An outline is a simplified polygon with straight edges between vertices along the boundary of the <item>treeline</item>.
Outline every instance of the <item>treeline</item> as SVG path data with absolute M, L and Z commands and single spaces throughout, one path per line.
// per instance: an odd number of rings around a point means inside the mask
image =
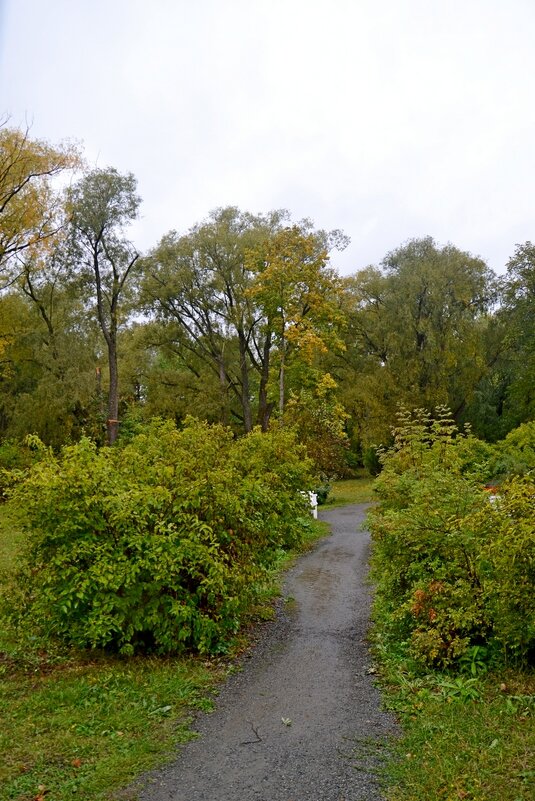
M 364 461 L 373 467 L 376 445 L 389 443 L 391 426 L 399 405 L 431 411 L 443 404 L 452 410 L 456 424 L 470 423 L 475 435 L 493 442 L 535 415 L 535 247 L 529 242 L 516 246 L 503 277 L 497 277 L 482 260 L 451 245 L 440 247 L 430 237 L 409 241 L 385 256 L 381 264 L 364 268 L 347 278 L 340 277 L 331 263 L 332 254 L 348 243 L 342 232 L 317 230 L 309 219 L 295 222 L 285 210 L 253 215 L 233 207 L 217 210 L 186 232 L 167 232 L 147 254 L 138 252 L 127 231 L 141 209 L 134 176 L 111 169 L 84 170 L 80 154 L 68 145 L 53 147 L 5 124 L 0 131 L 0 433 L 3 462 L 16 459 L 10 444 L 33 432 L 56 449 L 85 435 L 102 444 L 135 430 L 138 422 L 158 416 L 180 423 L 189 414 L 246 434 L 258 425 L 265 432 L 275 420 L 295 429 L 321 471 L 343 475 Z M 57 175 L 62 175 L 68 189 L 57 188 Z

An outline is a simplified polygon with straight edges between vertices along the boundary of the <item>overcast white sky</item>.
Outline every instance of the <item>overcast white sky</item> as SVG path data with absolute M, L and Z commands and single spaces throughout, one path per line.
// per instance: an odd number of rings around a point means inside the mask
M 535 237 L 535 0 L 46 0 L 0 0 L 0 112 L 11 114 L 11 124 L 31 123 L 31 135 L 55 143 L 66 138 L 81 140 L 89 164 L 134 172 L 143 201 L 142 217 L 132 234 L 140 249 L 149 249 L 172 227 L 183 232 L 217 207 L 231 204 L 252 212 L 288 207 L 294 218 L 311 217 L 319 228 L 342 228 L 351 238 L 351 246 L 332 260 L 345 275 L 382 259 L 387 252 L 410 238 L 431 235 L 442 245 L 448 241 L 486 259 L 492 268 L 501 273 L 516 244 Z

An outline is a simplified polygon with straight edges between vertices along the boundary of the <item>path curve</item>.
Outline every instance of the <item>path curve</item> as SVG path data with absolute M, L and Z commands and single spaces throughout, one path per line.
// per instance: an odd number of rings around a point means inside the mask
M 379 697 L 369 673 L 370 659 L 365 640 L 369 617 L 369 589 L 366 583 L 369 536 L 363 527 L 366 505 L 358 504 L 321 512 L 320 517 L 331 525 L 332 534 L 321 541 L 313 551 L 300 558 L 286 576 L 282 609 L 275 622 L 267 624 L 260 640 L 244 663 L 242 671 L 231 676 L 220 692 L 214 713 L 199 717 L 196 727 L 201 737 L 183 746 L 176 762 L 149 776 L 140 798 L 145 801 L 378 801 L 382 798 L 374 774 L 381 745 L 396 728 L 392 718 L 380 710 Z

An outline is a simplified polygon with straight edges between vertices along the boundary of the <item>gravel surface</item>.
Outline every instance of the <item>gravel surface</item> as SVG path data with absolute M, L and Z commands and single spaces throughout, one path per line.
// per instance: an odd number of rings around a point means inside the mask
M 264 626 L 257 644 L 243 661 L 243 670 L 231 676 L 220 691 L 215 712 L 198 717 L 196 729 L 201 737 L 183 746 L 176 761 L 162 770 L 145 777 L 140 797 L 144 801 L 377 801 L 382 798 L 374 774 L 389 735 L 396 733 L 393 718 L 381 711 L 379 697 L 370 674 L 370 658 L 365 640 L 369 617 L 369 590 L 366 581 L 369 535 L 363 528 L 366 505 L 351 505 L 320 513 L 320 517 L 331 525 L 332 535 L 322 540 L 314 550 L 300 559 L 287 575 L 280 611 L 275 621 Z

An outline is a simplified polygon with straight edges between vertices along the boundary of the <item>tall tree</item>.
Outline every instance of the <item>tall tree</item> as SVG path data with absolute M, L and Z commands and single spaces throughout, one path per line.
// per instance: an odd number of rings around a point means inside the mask
M 284 371 L 289 341 L 293 336 L 293 347 L 305 350 L 307 342 L 311 346 L 313 328 L 307 324 L 320 304 L 318 298 L 332 276 L 327 269 L 325 247 L 329 235 L 313 231 L 310 223 L 305 221 L 296 226 L 288 226 L 288 212 L 275 211 L 265 215 L 252 215 L 231 207 L 215 211 L 208 220 L 182 236 L 173 231 L 162 240 L 146 261 L 144 287 L 145 304 L 157 315 L 159 341 L 172 350 L 192 372 L 198 372 L 199 359 L 218 377 L 222 410 L 221 419 L 226 422 L 226 412 L 232 413 L 246 431 L 250 431 L 256 421 L 266 431 L 276 401 L 268 395 L 272 382 L 272 356 L 278 349 L 280 384 L 284 392 Z
M 338 231 L 326 236 L 323 232 L 315 232 L 294 224 L 278 231 L 256 251 L 250 251 L 249 262 L 256 273 L 250 292 L 261 312 L 264 347 L 264 352 L 260 357 L 262 366 L 259 408 L 262 422 L 263 410 L 268 404 L 262 402 L 268 391 L 268 383 L 271 376 L 271 353 L 276 347 L 278 366 L 278 413 L 282 425 L 287 392 L 286 377 L 288 359 L 297 356 L 310 364 L 319 353 L 325 353 L 329 347 L 344 347 L 337 331 L 343 320 L 339 307 L 341 284 L 334 270 L 329 267 L 329 246 L 344 244 Z
M 521 245 L 517 245 L 514 254 L 508 262 L 506 275 L 502 281 L 502 306 L 498 315 L 504 331 L 504 337 L 508 352 L 508 384 L 506 403 L 506 412 L 512 426 L 535 418 L 535 245 L 528 241 Z
M 145 267 L 144 294 L 146 306 L 154 311 L 159 322 L 159 341 L 171 349 L 193 373 L 198 370 L 198 363 L 201 359 L 217 377 L 219 382 L 222 420 L 228 423 L 228 412 L 232 413 L 246 431 L 252 430 L 254 419 L 253 403 L 255 359 L 251 358 L 255 349 L 261 354 L 264 343 L 254 339 L 258 323 L 256 306 L 248 293 L 253 276 L 246 262 L 246 254 L 280 227 L 286 216 L 284 212 L 273 212 L 267 215 L 254 215 L 240 212 L 237 208 L 230 207 L 214 211 L 207 221 L 194 227 L 182 237 L 174 231 L 166 236 L 148 258 Z
M 73 439 L 77 439 L 83 431 L 97 433 L 93 406 L 95 390 L 95 348 L 98 340 L 92 327 L 86 325 L 79 303 L 68 287 L 47 283 L 41 270 L 31 281 L 33 297 L 17 292 L 14 287 L 0 298 L 0 345 L 4 346 L 0 360 L 0 434 L 6 437 L 20 438 L 31 433 L 37 433 L 44 442 L 57 448 Z
M 125 229 L 137 216 L 141 200 L 136 193 L 136 180 L 132 174 L 121 175 L 113 168 L 95 170 L 89 173 L 68 191 L 68 209 L 72 233 L 73 254 L 78 264 L 82 279 L 91 292 L 99 325 L 106 344 L 108 363 L 109 383 L 107 419 L 107 441 L 111 445 L 117 437 L 119 424 L 118 332 L 128 307 L 126 303 L 139 256 L 135 246 L 125 237 Z

